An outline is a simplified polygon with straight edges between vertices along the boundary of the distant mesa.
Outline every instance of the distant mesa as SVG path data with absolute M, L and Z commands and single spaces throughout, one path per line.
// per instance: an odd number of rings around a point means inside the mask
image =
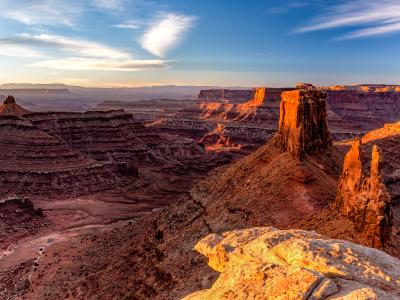
M 390 204 L 391 198 L 382 180 L 380 167 L 381 155 L 378 147 L 374 145 L 372 153 L 370 176 L 368 177 L 363 168 L 365 163 L 361 139 L 356 139 L 353 144 L 351 149 L 346 155 L 344 160 L 343 169 L 339 182 L 336 199 L 336 205 L 340 212 L 354 222 L 356 230 L 363 234 L 371 247 L 382 248 L 389 239 L 391 235 L 393 215 Z
M 294 156 L 303 159 L 306 154 L 315 154 L 322 152 L 330 151 L 332 144 L 332 139 L 328 129 L 326 117 L 326 93 L 315 90 L 297 90 L 282 92 L 282 99 L 280 109 L 279 129 L 275 137 L 276 145 L 283 150 L 289 152 Z
M 9 95 L 5 100 L 1 106 L 0 104 L 0 115 L 24 115 L 30 112 L 16 103 L 15 99 L 13 96 Z
M 300 82 L 298 83 L 297 83 L 295 87 L 297 88 L 295 89 L 299 89 L 312 90 L 317 89 L 313 84 L 309 83 L 306 83 Z

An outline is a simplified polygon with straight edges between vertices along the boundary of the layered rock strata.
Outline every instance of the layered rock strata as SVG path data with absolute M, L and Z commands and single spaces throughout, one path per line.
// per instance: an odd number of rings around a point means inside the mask
M 380 164 L 382 159 L 377 145 L 373 147 L 370 173 L 369 177 L 364 170 L 365 163 L 360 139 L 356 139 L 352 146 L 351 150 L 346 155 L 344 161 L 342 174 L 339 180 L 338 189 L 336 199 L 336 206 L 342 214 L 350 218 L 355 224 L 356 229 L 366 237 L 371 247 L 382 248 L 389 239 L 391 234 L 392 220 L 393 217 L 390 204 L 391 199 L 382 180 L 381 175 Z
M 64 141 L 69 147 L 86 155 L 98 161 L 112 161 L 132 163 L 137 163 L 146 159 L 147 155 L 147 148 L 145 143 L 138 137 L 145 129 L 141 123 L 135 121 L 132 115 L 124 112 L 123 110 L 116 111 L 91 111 L 83 113 L 61 112 L 44 112 L 27 114 L 23 116 L 33 124 L 48 134 Z
M 0 121 L 0 145 L 2 156 L 0 163 L 0 189 L 4 195 L 10 195 L 21 194 L 25 195 L 38 194 L 81 194 L 110 188 L 123 184 L 125 175 L 130 178 L 135 176 L 134 170 L 127 172 L 126 170 L 132 168 L 123 163 L 101 162 L 91 159 L 67 146 L 64 141 L 56 138 L 42 131 L 27 120 L 16 116 L 1 116 Z
M 312 232 L 297 230 L 280 230 L 270 227 L 260 228 L 254 228 L 209 235 L 196 244 L 195 249 L 208 258 L 209 266 L 221 273 L 211 288 L 194 293 L 184 298 L 186 300 L 225 299 L 392 299 L 400 299 L 400 261 L 378 250 L 357 245 L 346 241 L 330 239 Z
M 332 144 L 332 140 L 327 126 L 326 117 L 326 94 L 322 92 L 314 90 L 295 90 L 297 91 L 283 92 L 280 110 L 279 128 L 275 138 L 276 145 L 282 149 L 301 159 L 307 154 L 317 154 L 315 153 L 330 151 Z

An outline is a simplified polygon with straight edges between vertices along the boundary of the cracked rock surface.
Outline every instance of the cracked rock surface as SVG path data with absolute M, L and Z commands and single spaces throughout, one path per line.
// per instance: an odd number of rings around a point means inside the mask
M 298 230 L 278 230 L 272 227 L 259 227 L 241 230 L 235 230 L 221 234 L 213 234 L 206 237 L 196 244 L 195 249 L 208 258 L 210 267 L 221 273 L 219 277 L 211 288 L 194 293 L 184 298 L 186 300 L 218 299 L 400 299 L 400 261 L 378 250 L 354 244 L 346 241 L 330 239 L 313 232 Z

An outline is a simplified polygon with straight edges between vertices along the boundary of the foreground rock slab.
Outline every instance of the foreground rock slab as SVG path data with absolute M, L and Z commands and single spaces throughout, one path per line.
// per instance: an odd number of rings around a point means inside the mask
M 260 227 L 210 235 L 198 242 L 195 249 L 208 258 L 210 267 L 221 273 L 218 279 L 210 289 L 196 292 L 184 298 L 186 300 L 218 299 L 375 299 L 400 299 L 400 260 L 378 250 L 362 246 L 345 241 L 330 239 L 313 232 L 298 230 L 278 230 L 272 227 Z

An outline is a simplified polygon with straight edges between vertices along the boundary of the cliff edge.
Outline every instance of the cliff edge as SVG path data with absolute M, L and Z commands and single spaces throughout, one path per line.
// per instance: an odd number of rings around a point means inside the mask
M 312 232 L 297 230 L 278 230 L 272 227 L 260 227 L 241 230 L 236 230 L 222 234 L 213 234 L 206 237 L 196 244 L 195 249 L 208 258 L 210 267 L 221 273 L 211 288 L 194 293 L 184 298 L 184 300 L 227 299 L 365 299 L 400 299 L 400 260 L 390 256 L 381 251 L 340 240 L 334 240 Z

